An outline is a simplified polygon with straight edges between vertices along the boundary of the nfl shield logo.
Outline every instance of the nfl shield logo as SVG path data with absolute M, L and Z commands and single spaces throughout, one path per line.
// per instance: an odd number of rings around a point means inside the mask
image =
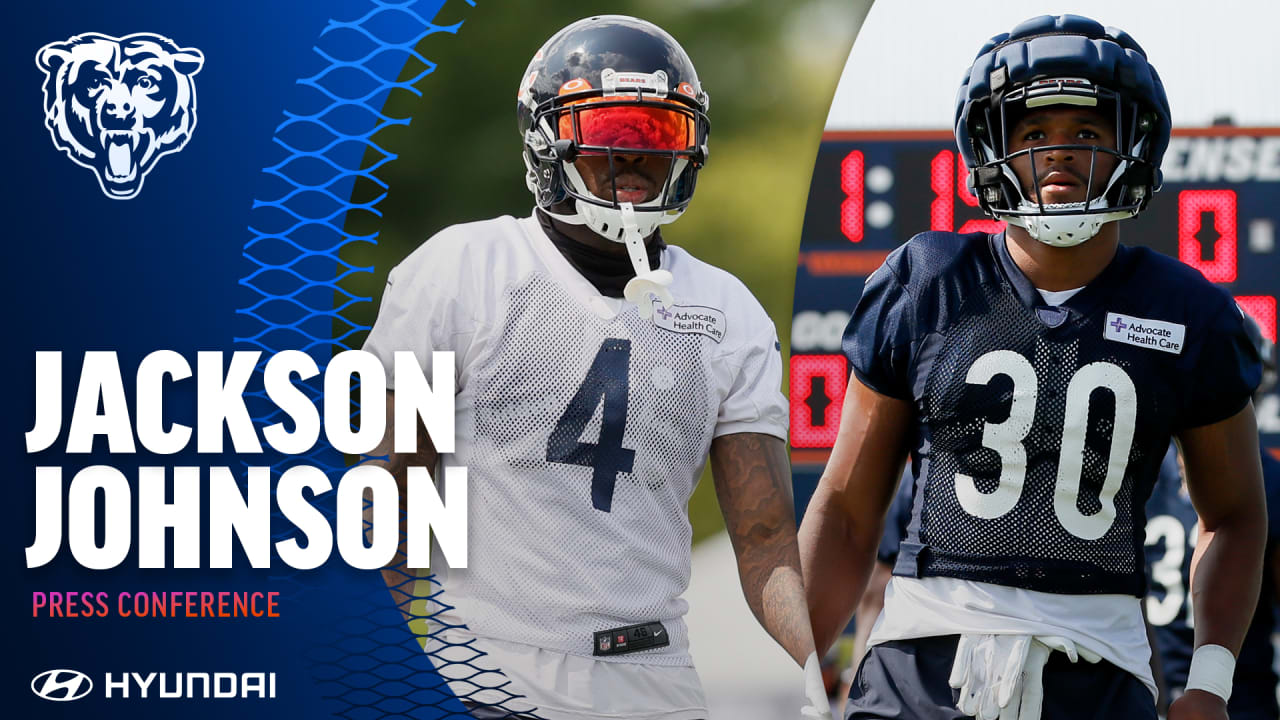
M 606 635 L 599 638 L 599 647 L 600 651 L 605 652 L 609 651 L 611 647 L 611 640 L 609 636 Z

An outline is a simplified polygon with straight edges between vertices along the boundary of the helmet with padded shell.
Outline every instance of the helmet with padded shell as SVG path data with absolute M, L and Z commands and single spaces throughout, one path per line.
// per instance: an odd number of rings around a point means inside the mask
M 602 237 L 625 243 L 624 223 L 630 222 L 641 237 L 678 218 L 692 199 L 697 173 L 706 161 L 709 126 L 706 113 L 709 102 L 692 62 L 676 40 L 654 24 L 629 16 L 607 15 L 586 18 L 561 29 L 538 50 L 522 77 L 517 104 L 518 128 L 523 140 L 527 184 L 539 208 L 564 221 L 586 225 Z M 662 169 L 654 196 L 639 202 L 619 202 L 616 181 L 620 155 L 635 163 L 638 157 Z M 574 161 L 585 155 L 596 155 L 608 161 L 613 192 L 604 197 L 592 192 Z
M 1160 164 L 1169 143 L 1171 127 L 1169 104 L 1161 81 L 1142 48 L 1126 33 L 1078 15 L 1038 16 L 990 39 L 980 50 L 961 83 L 956 102 L 955 133 L 959 150 L 970 170 L 970 182 L 982 208 L 989 214 L 1025 228 L 1036 239 L 1054 246 L 1074 246 L 1094 236 L 1104 223 L 1134 216 L 1144 208 L 1161 183 Z M 1099 195 L 1080 202 L 1053 204 L 1027 198 L 1009 162 L 1025 152 L 1034 162 L 1038 154 L 1055 148 L 1091 151 L 1090 169 L 1097 166 L 1097 152 L 1116 156 L 1116 167 Z M 1056 145 L 1009 153 L 1009 131 L 1019 118 L 1032 109 L 1055 105 L 1090 107 L 1114 121 L 1116 144 L 1113 148 Z

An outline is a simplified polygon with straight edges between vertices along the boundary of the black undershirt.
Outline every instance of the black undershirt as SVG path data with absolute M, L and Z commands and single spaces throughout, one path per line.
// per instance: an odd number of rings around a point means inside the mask
M 571 238 L 558 228 L 563 224 L 539 209 L 536 214 L 543 230 L 566 260 L 603 295 L 622 299 L 625 286 L 635 275 L 628 253 L 611 253 L 590 246 Z M 646 241 L 646 247 L 650 269 L 660 268 L 661 252 L 667 246 L 656 229 Z

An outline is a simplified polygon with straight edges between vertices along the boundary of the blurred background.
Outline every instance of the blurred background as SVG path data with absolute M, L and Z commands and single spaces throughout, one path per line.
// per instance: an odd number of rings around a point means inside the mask
M 784 345 L 789 337 L 795 257 L 814 158 L 837 79 L 870 0 L 793 0 L 785 3 L 742 0 L 657 0 L 615 2 L 603 5 L 566 0 L 483 2 L 465 10 L 465 30 L 460 37 L 431 35 L 425 55 L 436 67 L 421 84 L 423 95 L 394 91 L 382 112 L 389 118 L 413 118 L 409 125 L 389 124 L 372 139 L 397 157 L 393 163 L 371 151 L 364 162 L 378 181 L 358 181 L 351 202 L 368 204 L 384 195 L 374 212 L 349 212 L 345 230 L 355 236 L 375 236 L 376 243 L 352 243 L 342 261 L 375 271 L 346 275 L 342 289 L 373 301 L 353 307 L 351 321 L 372 324 L 388 271 L 415 247 L 447 225 L 508 214 L 519 217 L 531 213 L 532 199 L 525 186 L 514 96 L 531 56 L 552 33 L 594 10 L 643 17 L 670 32 L 688 52 L 710 97 L 710 162 L 700 174 L 695 199 L 679 222 L 663 228 L 663 238 L 736 275 L 754 292 L 774 320 Z M 802 687 L 800 671 L 758 626 L 743 602 L 732 555 L 708 475 L 704 477 L 690 505 L 696 549 L 689 621 L 693 652 L 716 717 L 775 719 L 798 711 Z M 426 68 L 411 58 L 401 74 L 412 78 Z M 352 326 L 336 321 L 335 338 L 348 333 Z M 447 5 L 435 23 L 452 23 Z M 349 345 L 358 347 L 364 338 L 352 335 Z
M 806 505 L 835 438 L 849 367 L 840 350 L 840 338 L 866 277 L 891 250 L 922 230 L 998 231 L 1002 225 L 982 215 L 966 185 L 967 173 L 957 154 L 952 129 L 959 81 L 985 40 L 1037 15 L 1075 13 L 1127 31 L 1144 49 L 1163 80 L 1172 108 L 1174 137 L 1163 164 L 1165 185 L 1141 216 L 1121 223 L 1121 243 L 1146 245 L 1187 262 L 1230 292 L 1273 342 L 1276 337 L 1280 266 L 1274 233 L 1280 217 L 1280 94 L 1272 91 L 1280 65 L 1280 46 L 1272 38 L 1280 19 L 1280 4 L 1245 0 L 1222 0 L 1209 5 L 1188 0 L 1073 1 L 999 0 L 963 4 L 944 0 L 881 1 L 870 10 L 841 75 L 814 168 L 798 257 L 790 362 L 793 462 L 797 507 Z M 1280 397 L 1273 391 L 1255 402 L 1262 443 L 1280 458 Z M 849 663 L 853 643 L 845 643 L 839 665 Z
M 1211 4 L 1189 0 L 1130 0 L 1120 3 L 1103 0 L 988 0 L 965 9 L 945 0 L 878 2 L 867 18 L 865 29 L 849 56 L 827 120 L 828 130 L 914 128 L 947 130 L 953 124 L 955 95 L 962 75 L 986 39 L 1036 15 L 1078 14 L 1127 31 L 1143 48 L 1159 72 L 1170 101 L 1174 127 L 1205 126 L 1229 117 L 1237 126 L 1275 126 L 1280 119 L 1280 93 L 1260 88 L 1280 72 L 1280 52 L 1273 31 L 1280 23 L 1280 4 L 1258 0 L 1219 0 Z

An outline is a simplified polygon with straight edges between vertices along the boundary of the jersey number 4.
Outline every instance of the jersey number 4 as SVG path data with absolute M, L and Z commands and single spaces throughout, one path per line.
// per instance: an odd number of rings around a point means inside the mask
M 598 510 L 610 513 L 617 473 L 632 472 L 635 451 L 622 446 L 628 407 L 630 339 L 607 339 L 601 345 L 583 381 L 548 438 L 546 460 L 550 462 L 587 466 L 593 469 L 591 488 L 592 506 Z M 598 442 L 593 443 L 580 441 L 584 430 L 602 402 L 603 404 Z
M 1063 527 L 1072 534 L 1085 540 L 1097 540 L 1112 527 L 1116 514 L 1114 499 L 1122 484 L 1133 438 L 1137 403 L 1136 389 L 1132 381 L 1120 367 L 1106 362 L 1093 362 L 1075 371 L 1067 386 L 1056 488 L 1053 494 L 1055 515 Z M 1021 497 L 1027 466 L 1026 450 L 1022 443 L 1032 428 L 1038 392 L 1038 379 L 1033 365 L 1017 351 L 1001 350 L 987 353 L 977 359 L 967 374 L 966 383 L 986 386 L 996 375 L 1005 375 L 1013 381 L 1013 398 L 1008 418 L 1000 423 L 984 423 L 982 445 L 1000 454 L 1002 470 L 996 488 L 989 492 L 980 492 L 971 476 L 959 473 L 955 477 L 955 491 L 960 505 L 973 516 L 986 519 L 999 517 L 1012 510 Z M 1100 511 L 1087 516 L 1078 508 L 1090 401 L 1093 391 L 1104 388 L 1114 395 L 1115 414 L 1106 474 L 1099 495 Z

